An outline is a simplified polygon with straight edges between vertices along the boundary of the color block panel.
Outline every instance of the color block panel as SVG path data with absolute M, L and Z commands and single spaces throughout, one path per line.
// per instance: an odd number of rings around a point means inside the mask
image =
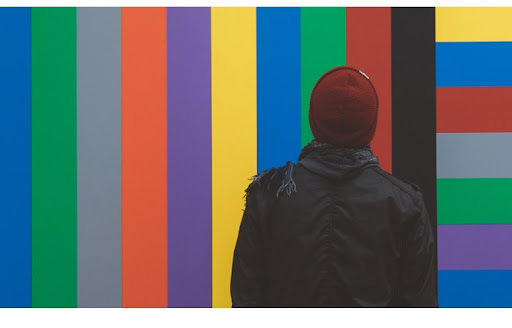
M 78 287 L 78 307 L 121 307 L 121 30 L 120 8 L 77 8 L 77 15 L 77 189 Z
M 512 87 L 448 87 L 446 88 L 437 88 L 437 132 L 444 133 L 457 132 L 512 132 L 512 110 L 509 109 L 512 102 Z
M 31 307 L 31 301 L 31 17 L 30 8 L 0 8 L 0 77 L 0 157 L 0 243 L 0 307 Z
M 76 8 L 32 8 L 32 202 L 32 307 L 77 307 L 77 183 L 76 172 L 77 168 L 76 111 Z
M 506 151 L 512 144 L 512 133 L 437 133 L 437 178 L 512 178 L 512 151 Z
M 452 271 L 440 270 L 438 274 L 439 284 L 439 303 L 440 307 L 498 307 L 512 307 L 512 270 L 481 270 L 476 271 L 470 270 L 456 270 Z
M 512 61 L 509 59 L 512 55 L 512 42 L 438 42 L 436 45 L 436 79 L 438 87 L 460 87 L 483 86 L 512 86 Z
M 123 307 L 167 307 L 168 286 L 167 257 L 167 96 L 166 8 L 121 8 L 122 76 L 122 301 Z
M 312 90 L 316 82 L 325 72 L 334 67 L 346 64 L 346 47 L 345 8 L 327 7 L 306 7 L 301 9 L 301 107 L 301 147 L 314 139 L 309 124 L 309 103 Z
M 392 8 L 392 103 L 392 154 L 393 174 L 399 177 L 416 184 L 421 188 L 432 225 L 432 231 L 436 231 L 436 98 L 435 77 L 435 8 Z
M 301 120 L 301 97 L 300 24 L 300 8 L 257 8 L 257 15 L 257 108 L 257 147 L 257 172 L 285 165 L 287 161 L 296 161 L 301 151 L 301 132 L 300 128 Z
M 493 225 L 442 225 L 438 226 L 438 265 L 440 270 L 512 270 L 512 256 L 509 255 L 512 248 L 512 225 L 503 225 L 495 224 Z
M 346 8 L 346 57 L 347 65 L 360 69 L 369 76 L 377 92 L 379 103 L 379 111 L 376 132 L 371 144 L 372 149 L 378 158 L 381 168 L 389 172 L 392 171 L 392 157 L 391 153 L 392 143 L 391 118 L 391 8 Z
M 437 179 L 438 191 L 438 224 L 512 224 L 512 204 L 510 201 L 510 192 L 512 189 L 512 179 Z
M 256 8 L 211 8 L 212 76 L 212 233 L 212 276 L 213 284 L 212 289 L 213 307 L 231 307 L 230 286 L 231 269 L 233 253 L 244 207 L 244 191 L 250 182 L 249 178 L 256 173 L 256 119 Z
M 512 7 L 441 7 L 436 9 L 436 41 L 512 41 L 512 22 L 511 24 L 512 11 Z
M 212 260 L 211 207 L 211 116 L 210 8 L 167 8 L 167 36 L 168 122 L 168 263 L 168 307 L 211 307 L 212 297 L 212 281 L 211 264 Z

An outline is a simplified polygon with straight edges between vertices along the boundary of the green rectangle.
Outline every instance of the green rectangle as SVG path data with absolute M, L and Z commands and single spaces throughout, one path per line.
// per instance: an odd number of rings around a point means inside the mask
M 32 307 L 77 307 L 77 272 L 76 201 L 77 197 L 76 186 L 76 27 L 76 8 L 32 8 L 32 15 Z
M 346 10 L 342 7 L 306 7 L 301 9 L 301 117 L 301 141 L 302 147 L 314 139 L 309 124 L 309 103 L 312 90 L 318 79 L 327 71 L 332 68 L 346 64 Z
M 512 179 L 506 178 L 475 178 L 471 179 L 437 179 L 438 224 L 512 224 Z

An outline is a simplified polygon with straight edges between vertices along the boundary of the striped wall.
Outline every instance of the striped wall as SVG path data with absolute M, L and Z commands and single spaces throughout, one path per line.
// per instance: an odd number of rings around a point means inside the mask
M 509 104 L 512 99 L 512 22 L 512 8 L 436 8 L 436 74 L 437 96 L 437 156 L 438 230 L 439 304 L 445 307 L 512 307 L 512 263 L 510 253 L 512 249 L 512 206 L 509 199 L 512 188 L 512 149 L 512 112 Z
M 439 293 L 441 306 L 512 306 L 511 264 L 506 254 L 510 247 L 509 171 L 507 144 L 511 130 L 507 101 L 511 99 L 508 54 L 510 9 L 384 8 L 243 8 L 0 8 L 0 152 L 5 159 L 0 164 L 0 307 L 231 307 L 229 288 L 232 256 L 244 204 L 244 190 L 255 173 L 296 160 L 302 146 L 312 139 L 308 123 L 309 95 L 315 82 L 327 69 L 346 64 L 360 68 L 371 77 L 379 96 L 379 121 L 372 145 L 383 169 L 422 185 L 433 226 L 439 219 Z

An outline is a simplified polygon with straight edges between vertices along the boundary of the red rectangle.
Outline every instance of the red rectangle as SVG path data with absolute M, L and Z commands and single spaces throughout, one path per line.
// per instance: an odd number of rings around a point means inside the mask
M 512 132 L 512 87 L 437 87 L 437 132 L 440 133 L 503 132 Z
M 391 88 L 391 8 L 346 8 L 346 47 L 347 65 L 361 70 L 369 76 L 377 91 L 379 102 L 379 111 L 376 132 L 371 144 L 372 149 L 379 160 L 382 169 L 391 172 L 392 166 L 392 141 Z
M 122 44 L 122 225 L 122 307 L 167 307 L 167 159 L 167 91 L 166 8 L 122 8 L 122 28 L 121 32 Z

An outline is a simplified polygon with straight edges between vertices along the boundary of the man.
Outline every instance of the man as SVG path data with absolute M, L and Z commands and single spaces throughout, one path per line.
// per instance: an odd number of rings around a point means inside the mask
M 234 254 L 231 283 L 232 307 L 437 307 L 437 291 L 435 287 L 435 244 L 422 194 L 417 186 L 404 182 L 381 170 L 369 144 L 374 135 L 377 120 L 378 104 L 377 94 L 369 78 L 362 72 L 346 66 L 332 68 L 318 80 L 311 94 L 309 117 L 310 125 L 315 139 L 303 148 L 296 166 L 290 162 L 283 167 L 262 172 L 254 177 L 246 192 L 246 205 Z

